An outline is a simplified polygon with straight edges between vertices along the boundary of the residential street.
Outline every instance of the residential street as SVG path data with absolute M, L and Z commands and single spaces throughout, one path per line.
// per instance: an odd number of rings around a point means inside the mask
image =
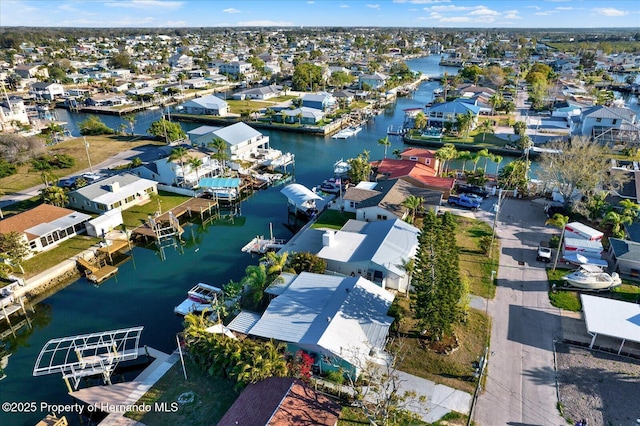
M 503 202 L 497 226 L 497 234 L 500 238 L 501 248 L 497 294 L 495 299 L 489 303 L 488 311 L 492 318 L 492 328 L 490 354 L 488 358 L 486 386 L 478 399 L 473 418 L 476 423 L 482 426 L 505 425 L 565 425 L 566 421 L 561 418 L 556 407 L 557 401 L 555 383 L 553 340 L 561 337 L 561 323 L 559 309 L 551 307 L 548 298 L 545 265 L 536 261 L 536 247 L 544 235 L 553 232 L 553 228 L 544 226 L 545 217 L 542 203 L 506 198 Z M 493 216 L 491 205 L 497 201 L 497 196 L 484 202 L 483 209 L 476 216 L 492 224 Z

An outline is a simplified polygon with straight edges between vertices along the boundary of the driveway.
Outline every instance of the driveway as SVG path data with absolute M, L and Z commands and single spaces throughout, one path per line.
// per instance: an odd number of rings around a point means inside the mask
M 531 201 L 506 198 L 503 202 L 497 224 L 497 233 L 501 243 L 500 264 L 496 297 L 489 302 L 488 311 L 492 318 L 491 344 L 487 367 L 487 376 L 485 388 L 479 396 L 472 420 L 482 426 L 505 425 L 566 425 L 566 421 L 561 418 L 556 407 L 555 373 L 554 366 L 553 340 L 561 338 L 561 323 L 560 310 L 551 306 L 547 294 L 547 282 L 544 264 L 536 262 L 536 251 L 538 243 L 545 235 L 553 232 L 553 228 L 544 226 L 545 217 L 542 205 Z M 485 205 L 498 199 L 493 197 L 483 203 L 483 210 L 477 213 L 477 218 L 493 223 L 493 212 Z

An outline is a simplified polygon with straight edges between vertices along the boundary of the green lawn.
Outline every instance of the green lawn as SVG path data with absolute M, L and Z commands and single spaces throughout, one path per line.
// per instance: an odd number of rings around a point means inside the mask
M 492 230 L 489 225 L 481 221 L 460 216 L 456 217 L 458 225 L 457 238 L 457 244 L 459 248 L 460 270 L 462 277 L 468 280 L 470 288 L 470 293 L 479 296 L 489 299 L 495 297 L 496 286 L 491 279 L 491 271 L 498 271 L 499 257 L 499 241 L 495 239 L 491 258 L 488 258 L 479 247 L 479 240 L 485 236 L 491 236 Z
M 630 284 L 623 279 L 623 284 L 611 290 L 612 295 L 617 299 L 620 300 L 632 302 L 636 302 L 640 301 L 640 286 L 636 283 Z
M 184 425 L 198 426 L 213 425 L 219 421 L 239 395 L 234 389 L 234 383 L 210 376 L 192 363 L 186 360 L 186 367 L 188 380 L 185 380 L 180 362 L 176 363 L 141 399 L 137 401 L 136 405 L 144 404 L 152 406 L 156 403 L 174 404 L 183 393 L 192 392 L 194 397 L 193 402 L 178 406 L 178 410 L 174 412 L 160 412 L 153 410 L 147 413 L 129 412 L 125 416 L 149 425 L 161 426 Z
M 78 235 L 60 243 L 57 247 L 51 250 L 38 254 L 32 258 L 27 260 L 22 264 L 25 271 L 25 278 L 28 279 L 50 268 L 55 266 L 89 248 L 93 245 L 98 243 L 100 239 L 83 235 Z
M 135 228 L 145 223 L 150 215 L 154 215 L 160 205 L 160 208 L 163 213 L 187 201 L 191 197 L 160 191 L 158 195 L 152 194 L 151 199 L 148 203 L 132 207 L 122 212 L 124 224 L 129 228 Z
M 328 209 L 323 212 L 312 226 L 312 228 L 327 228 L 339 230 L 350 219 L 355 219 L 355 214 L 347 212 L 341 212 L 337 210 L 330 210 Z

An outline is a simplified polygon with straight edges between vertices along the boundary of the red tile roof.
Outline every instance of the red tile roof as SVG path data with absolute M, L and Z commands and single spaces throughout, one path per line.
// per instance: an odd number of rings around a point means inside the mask
M 405 156 L 418 157 L 431 158 L 435 158 L 435 151 L 422 148 L 407 148 L 400 154 L 404 157 Z
M 282 426 L 287 425 L 306 425 L 310 426 L 320 425 L 335 426 L 340 413 L 340 405 L 323 395 L 316 392 L 301 381 L 293 378 L 281 378 L 273 377 L 247 387 L 219 422 L 217 426 L 226 426 L 249 425 L 253 426 L 266 425 Z
M 44 223 L 48 223 L 66 216 L 74 212 L 74 210 L 58 207 L 47 204 L 42 204 L 30 210 L 9 217 L 0 221 L 0 234 L 5 234 L 11 232 L 23 233 L 26 230 L 34 226 Z
M 427 187 L 449 190 L 454 186 L 455 179 L 449 178 L 437 177 L 437 171 L 433 168 L 424 164 L 408 160 L 383 159 L 378 165 L 378 173 L 383 174 L 390 179 L 409 177 Z

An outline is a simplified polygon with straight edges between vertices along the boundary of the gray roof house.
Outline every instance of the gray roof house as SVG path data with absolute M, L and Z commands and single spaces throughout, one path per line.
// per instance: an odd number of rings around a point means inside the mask
M 210 95 L 190 100 L 183 104 L 183 109 L 186 114 L 205 115 L 211 115 L 222 116 L 227 114 L 228 110 L 228 106 L 227 102 L 213 95 Z
M 382 362 L 387 358 L 384 349 L 389 327 L 394 319 L 387 314 L 395 296 L 362 277 L 345 277 L 303 272 L 289 282 L 271 302 L 265 312 L 261 315 L 242 311 L 228 326 L 231 330 L 254 336 L 286 342 L 292 352 L 302 349 L 315 356 L 316 362 L 323 371 L 344 368 L 356 375 L 366 362 Z
M 613 263 L 612 269 L 623 275 L 629 276 L 635 278 L 640 278 L 640 243 L 628 240 L 624 240 L 616 238 L 609 238 L 610 245 L 609 250 L 609 256 Z
M 100 214 L 115 209 L 125 210 L 132 206 L 144 203 L 148 201 L 151 194 L 157 193 L 157 182 L 141 178 L 130 173 L 123 173 L 77 189 L 68 193 L 69 203 L 69 207 L 80 210 L 92 212 Z
M 572 134 L 588 136 L 604 145 L 617 142 L 636 143 L 640 142 L 640 124 L 634 111 L 625 107 L 609 107 L 601 105 L 597 105 L 583 110 L 578 119 L 570 122 Z
M 292 123 L 300 122 L 300 124 L 306 124 L 315 125 L 324 118 L 325 114 L 322 110 L 303 106 L 295 109 L 284 109 L 279 112 L 281 113 L 274 116 L 275 121 L 283 122 L 283 114 L 285 122 Z
M 250 161 L 265 153 L 269 148 L 269 136 L 266 136 L 243 122 L 239 122 L 232 125 L 221 128 L 212 132 L 213 138 L 219 138 L 223 140 L 227 143 L 229 156 L 232 163 L 245 160 Z

